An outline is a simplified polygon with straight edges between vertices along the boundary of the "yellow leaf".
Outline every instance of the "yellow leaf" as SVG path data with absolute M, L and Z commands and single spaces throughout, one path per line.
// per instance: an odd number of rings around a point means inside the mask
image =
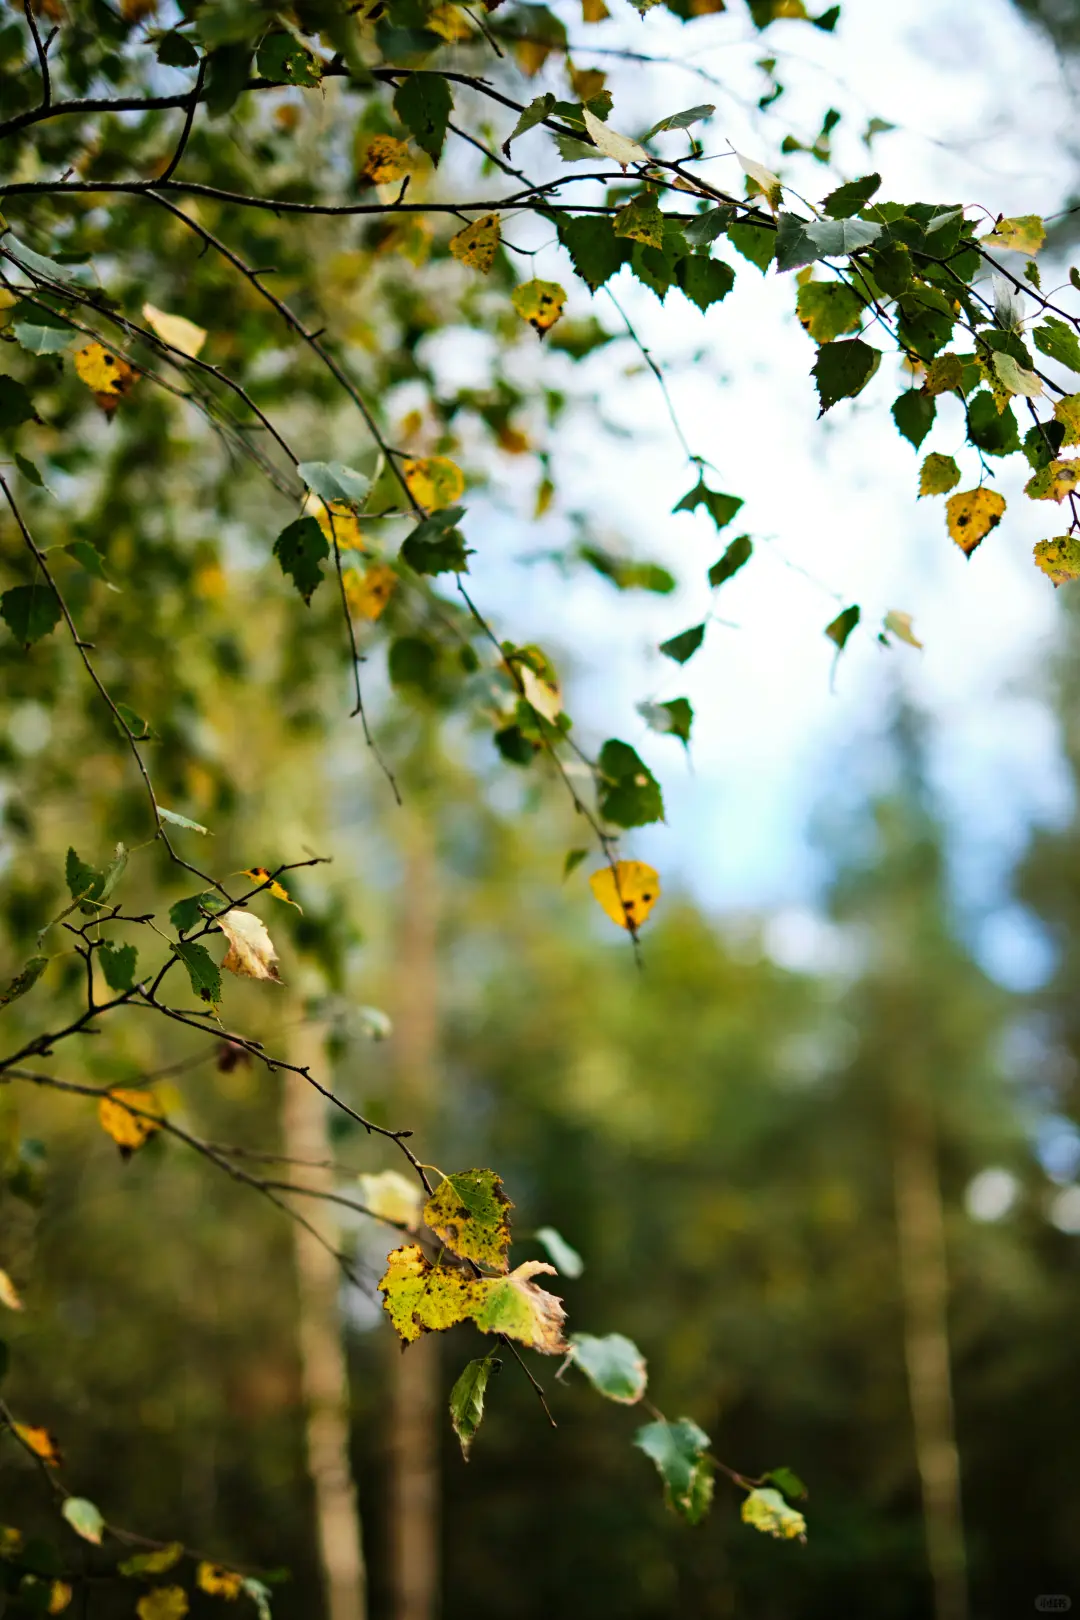
M 134 1555 L 121 1563 L 118 1567 L 120 1575 L 127 1577 L 138 1577 L 165 1573 L 175 1565 L 184 1554 L 184 1545 L 179 1542 L 173 1542 L 147 1552 Z
M 545 476 L 541 481 L 537 489 L 534 507 L 534 519 L 537 520 L 544 516 L 549 509 L 555 496 L 555 486 L 550 477 Z
M 582 112 L 586 128 L 595 145 L 605 155 L 620 165 L 624 172 L 631 162 L 649 161 L 649 156 L 642 146 L 611 128 L 585 107 Z
M 1038 542 L 1034 548 L 1034 558 L 1037 566 L 1052 582 L 1056 587 L 1080 578 L 1080 540 L 1070 534 Z
M 136 1613 L 140 1620 L 181 1620 L 187 1615 L 189 1607 L 187 1596 L 183 1588 L 175 1586 L 154 1588 L 140 1598 L 136 1606 Z
M 100 1100 L 98 1108 L 99 1121 L 103 1129 L 116 1143 L 125 1158 L 138 1149 L 159 1129 L 162 1111 L 159 1099 L 151 1091 L 115 1088 Z
M 751 1491 L 742 1504 L 741 1517 L 744 1522 L 762 1532 L 777 1538 L 805 1540 L 806 1522 L 803 1514 L 789 1506 L 781 1492 L 771 1488 L 759 1488 Z
M 606 83 L 606 74 L 598 69 L 577 70 L 568 58 L 566 63 L 568 76 L 575 95 L 580 102 L 587 103 L 602 93 Z
M 274 897 L 294 907 L 302 913 L 302 907 L 289 896 L 286 889 L 278 880 L 274 879 L 267 886 L 267 892 Z M 243 874 L 256 883 L 265 883 L 270 876 L 270 871 L 262 866 L 250 869 L 244 869 Z
M 964 365 L 959 355 L 952 352 L 945 352 L 934 357 L 927 367 L 923 388 L 926 394 L 933 396 L 954 390 L 962 385 Z
M 555 47 L 539 39 L 526 37 L 512 41 L 511 48 L 519 66 L 525 75 L 533 78 L 543 67 Z
M 438 5 L 429 12 L 424 22 L 424 27 L 438 35 L 448 43 L 454 43 L 468 40 L 473 37 L 473 31 L 463 11 L 458 5 L 446 3 Z
M 921 650 L 924 644 L 914 635 L 912 615 L 898 610 L 891 610 L 884 617 L 884 629 L 909 645 Z
M 1033 500 L 1053 500 L 1059 503 L 1076 489 L 1080 479 L 1080 457 L 1069 460 L 1054 460 L 1031 477 L 1025 485 L 1025 493 Z
M 420 1226 L 423 1197 L 421 1188 L 396 1170 L 387 1170 L 377 1174 L 361 1174 L 358 1179 L 362 1202 L 372 1215 L 415 1231 Z
M 648 917 L 660 893 L 660 880 L 655 869 L 643 862 L 630 860 L 618 860 L 613 867 L 605 865 L 590 876 L 590 885 L 594 896 L 608 917 L 614 922 L 631 931 L 635 931 Z
M 513 1207 L 503 1190 L 501 1178 L 493 1170 L 473 1169 L 447 1175 L 424 1205 L 423 1219 L 440 1240 L 456 1256 L 501 1272 L 507 1272 L 510 1240 L 509 1210 Z
M 607 19 L 611 14 L 604 0 L 581 0 L 583 23 L 588 24 L 597 24 Z
M 119 398 L 132 387 L 137 376 L 127 361 L 107 350 L 99 343 L 93 343 L 74 354 L 74 365 L 80 380 L 102 400 Z
M 484 274 L 489 273 L 493 266 L 496 252 L 500 239 L 500 218 L 498 214 L 492 213 L 480 217 L 459 231 L 449 242 L 450 253 L 461 263 Z
M 410 215 L 387 228 L 377 241 L 376 252 L 380 254 L 392 252 L 399 253 L 417 267 L 425 263 L 428 257 L 434 233 L 430 224 L 417 215 Z
M 0 1268 L 0 1304 L 13 1311 L 22 1311 L 25 1307 L 8 1273 Z
M 561 696 L 558 686 L 540 678 L 527 663 L 522 662 L 518 666 L 518 673 L 520 677 L 526 701 L 549 723 L 554 724 L 562 710 Z
M 1042 219 L 1035 215 L 1003 218 L 998 221 L 991 233 L 981 239 L 983 245 L 991 249 L 1005 249 L 1021 252 L 1028 256 L 1035 255 L 1044 244 L 1046 232 Z
M 150 303 L 144 303 L 142 312 L 147 323 L 161 340 L 187 357 L 197 358 L 206 340 L 207 331 L 184 317 L 170 314 L 160 310 Z
M 540 1273 L 556 1274 L 553 1267 L 543 1262 L 528 1261 L 504 1278 L 470 1278 L 462 1271 L 431 1265 L 418 1245 L 405 1245 L 388 1255 L 388 1270 L 377 1286 L 384 1294 L 384 1306 L 398 1334 L 408 1344 L 425 1332 L 444 1330 L 470 1318 L 481 1331 L 504 1334 L 546 1354 L 561 1354 L 567 1349 L 560 1333 L 565 1316 L 560 1299 L 537 1287 L 530 1279 Z
M 51 1615 L 57 1615 L 67 1609 L 72 1599 L 72 1587 L 67 1583 L 60 1581 L 53 1581 L 51 1585 L 49 1601 L 47 1612 Z
M 215 922 L 229 941 L 229 949 L 220 966 L 238 976 L 279 982 L 276 950 L 263 922 L 251 912 L 234 908 L 215 918 Z
M 515 288 L 511 296 L 513 307 L 522 319 L 528 322 L 542 337 L 562 315 L 566 297 L 564 289 L 558 283 L 534 279 Z
M 50 1466 L 60 1466 L 63 1460 L 59 1445 L 48 1429 L 44 1427 L 16 1423 L 12 1426 L 21 1443 Z
M 953 495 L 946 504 L 948 534 L 966 555 L 970 556 L 989 532 L 999 523 L 1006 509 L 1005 499 L 998 492 L 984 487 Z
M 387 184 L 401 179 L 411 170 L 412 164 L 408 143 L 391 136 L 376 134 L 367 143 L 360 172 L 360 178 L 376 185 Z
M 954 459 L 950 456 L 933 451 L 924 460 L 920 471 L 919 496 L 944 494 L 956 486 L 960 479 L 960 472 Z
M 305 515 L 314 516 L 328 542 L 332 547 L 336 539 L 338 549 L 342 551 L 354 550 L 363 551 L 367 549 L 363 534 L 355 511 L 343 501 L 324 502 L 321 498 L 309 492 L 305 499 L 303 509 Z
M 496 441 L 500 449 L 510 455 L 520 455 L 528 452 L 531 446 L 527 435 L 519 429 L 505 422 L 498 427 L 496 434 Z
M 447 457 L 405 458 L 402 463 L 402 470 L 406 485 L 415 501 L 427 512 L 444 509 L 455 504 L 464 492 L 465 480 L 461 469 Z
M 369 621 L 376 621 L 385 609 L 396 585 L 397 577 L 395 570 L 387 564 L 373 563 L 361 574 L 351 569 L 344 577 L 346 599 L 350 611 L 358 618 Z
M 198 1586 L 208 1594 L 231 1600 L 237 1598 L 243 1590 L 243 1578 L 238 1574 L 224 1567 L 205 1561 L 198 1565 L 196 1579 Z
M 763 165 L 737 151 L 735 155 L 744 173 L 751 179 L 764 195 L 771 210 L 775 212 L 779 205 L 782 187 L 779 177 Z
M 1080 393 L 1062 397 L 1054 404 L 1054 418 L 1064 426 L 1065 434 L 1062 442 L 1063 446 L 1070 446 L 1080 443 Z

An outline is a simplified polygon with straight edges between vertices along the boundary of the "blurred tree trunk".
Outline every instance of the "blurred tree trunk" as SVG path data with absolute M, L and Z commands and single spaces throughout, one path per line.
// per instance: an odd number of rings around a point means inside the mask
M 366 1581 L 361 1525 L 349 1449 L 349 1389 L 339 1309 L 340 1272 L 333 1254 L 307 1228 L 292 1224 L 299 1304 L 298 1334 L 308 1467 L 314 1491 L 317 1537 L 328 1620 L 367 1620 Z M 284 1153 L 323 1166 L 331 1157 L 325 1101 L 318 1091 L 296 1074 L 284 1075 L 280 1128 Z M 292 1038 L 290 1061 L 308 1067 L 324 1086 L 329 1084 L 321 1029 L 303 1023 Z M 303 1213 L 319 1234 L 336 1250 L 341 1240 L 331 1204 L 317 1200 L 303 1200 Z M 308 1185 L 332 1192 L 335 1180 L 330 1169 L 296 1168 L 291 1173 Z
M 943 1204 L 938 1171 L 936 1134 L 930 1103 L 911 1088 L 900 1088 L 894 1100 L 892 1153 L 907 1373 L 917 1464 L 920 1476 L 928 1560 L 933 1583 L 936 1620 L 967 1620 L 968 1608 L 958 1449 L 955 1434 L 948 1328 L 948 1283 Z
M 391 1377 L 390 1477 L 392 1620 L 435 1620 L 439 1606 L 440 1564 L 439 1547 L 440 1525 L 438 1431 L 440 1392 L 438 1335 L 428 1333 L 403 1350 L 394 1344 Z M 395 1117 L 416 1133 L 417 1142 L 429 1143 L 435 1103 L 438 1034 L 436 936 L 437 916 L 435 859 L 429 832 L 418 810 L 403 810 L 405 867 L 394 970 Z

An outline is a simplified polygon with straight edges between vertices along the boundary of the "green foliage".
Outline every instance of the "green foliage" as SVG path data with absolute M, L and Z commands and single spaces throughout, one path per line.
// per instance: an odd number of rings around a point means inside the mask
M 710 1439 L 692 1419 L 682 1418 L 674 1422 L 659 1419 L 637 1430 L 634 1443 L 654 1462 L 663 1482 L 665 1498 L 669 1506 L 691 1524 L 699 1523 L 711 1503 L 713 1484 L 713 1466 L 708 1453 Z
M 26 647 L 41 639 L 55 629 L 62 617 L 59 602 L 54 592 L 43 582 L 28 586 L 17 586 L 0 595 L 0 614 L 16 639 Z
M 485 1396 L 490 1376 L 501 1369 L 501 1361 L 490 1355 L 468 1363 L 456 1380 L 451 1390 L 449 1405 L 452 1424 L 460 1443 L 463 1457 L 468 1460 L 472 1442 L 483 1418 Z
M 330 548 L 319 524 L 314 518 L 304 517 L 289 524 L 279 535 L 273 547 L 283 573 L 290 577 L 304 601 L 309 604 L 316 589 L 322 580 L 322 565 L 330 553 Z
M 692 658 L 702 644 L 705 636 L 705 624 L 703 623 L 692 627 L 661 643 L 659 649 L 665 656 L 682 665 Z
M 440 74 L 428 72 L 413 72 L 400 83 L 394 95 L 394 110 L 419 145 L 437 165 L 441 156 L 453 107 L 453 97 L 449 81 Z
M 708 570 L 709 585 L 715 589 L 732 577 L 749 561 L 753 551 L 752 539 L 747 535 L 740 535 L 729 544 L 720 558 Z
M 432 576 L 447 572 L 468 573 L 468 556 L 470 552 L 457 525 L 464 514 L 466 508 L 455 506 L 433 514 L 420 522 L 404 541 L 401 548 L 402 559 L 418 574 Z
M 840 400 L 857 396 L 876 372 L 881 360 L 881 351 L 856 338 L 830 342 L 821 347 L 812 372 L 818 391 L 821 415 Z
M 703 478 L 699 478 L 698 482 L 676 505 L 672 510 L 676 513 L 683 511 L 693 512 L 703 505 L 713 520 L 717 530 L 721 530 L 730 523 L 744 504 L 742 498 L 713 491 L 706 486 Z
M 647 1382 L 646 1364 L 636 1345 L 624 1336 L 616 1333 L 600 1338 L 586 1333 L 578 1333 L 570 1336 L 571 1358 L 598 1391 L 609 1399 L 624 1404 L 635 1404 L 643 1398 Z
M 621 827 L 628 828 L 644 825 L 663 819 L 664 810 L 661 789 L 655 778 L 633 748 L 618 739 L 609 739 L 602 747 L 598 760 L 598 801 L 600 812 L 604 819 Z
M 195 941 L 184 941 L 173 945 L 173 950 L 186 969 L 192 990 L 199 999 L 214 1006 L 221 1000 L 221 972 L 204 946 Z

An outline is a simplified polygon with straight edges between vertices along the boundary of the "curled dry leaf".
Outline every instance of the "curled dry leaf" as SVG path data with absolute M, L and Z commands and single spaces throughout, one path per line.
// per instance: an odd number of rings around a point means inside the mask
M 172 348 L 193 359 L 198 356 L 207 338 L 207 331 L 185 317 L 166 313 L 150 303 L 144 303 L 142 312 L 147 323 L 158 337 Z
M 631 162 L 650 161 L 649 155 L 641 145 L 611 128 L 592 113 L 588 107 L 583 107 L 583 117 L 585 126 L 593 142 L 602 153 L 620 165 L 624 171 Z
M 279 982 L 276 950 L 264 924 L 256 915 L 244 910 L 232 909 L 214 920 L 229 941 L 229 950 L 220 965 L 237 976 Z
M 503 1334 L 545 1354 L 560 1354 L 566 1350 L 561 1328 L 566 1316 L 560 1300 L 537 1286 L 531 1279 L 541 1273 L 556 1275 L 553 1267 L 544 1262 L 528 1261 L 505 1277 L 474 1278 L 459 1270 L 430 1264 L 417 1244 L 409 1244 L 395 1250 L 388 1256 L 388 1269 L 378 1286 L 384 1297 L 384 1306 L 398 1334 L 408 1344 L 425 1332 L 444 1330 L 470 1318 L 481 1331 Z
M 204 1561 L 199 1563 L 196 1575 L 196 1581 L 199 1588 L 210 1595 L 232 1600 L 240 1596 L 243 1589 L 243 1577 L 225 1567 Z
M 297 902 L 293 901 L 284 886 L 275 879 L 267 884 L 267 892 L 272 896 L 294 907 L 302 913 L 302 908 Z M 242 874 L 256 882 L 265 884 L 270 877 L 270 870 L 261 866 L 250 869 L 244 869 Z
M 114 1088 L 99 1101 L 98 1116 L 103 1130 L 113 1139 L 125 1159 L 136 1151 L 159 1129 L 163 1113 L 160 1101 L 153 1092 L 145 1090 Z

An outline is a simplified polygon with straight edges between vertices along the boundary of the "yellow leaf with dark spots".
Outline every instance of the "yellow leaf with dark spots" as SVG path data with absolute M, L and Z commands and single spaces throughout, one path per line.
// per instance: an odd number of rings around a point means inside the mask
M 376 563 L 369 566 L 362 574 L 352 569 L 344 575 L 346 600 L 350 611 L 357 618 L 371 622 L 377 620 L 386 608 L 397 582 L 397 575 L 394 569 L 386 564 Z
M 1080 541 L 1074 535 L 1064 535 L 1038 542 L 1034 548 L 1034 558 L 1037 566 L 1052 582 L 1056 587 L 1080 579 Z
M 424 1205 L 424 1221 L 453 1254 L 494 1270 L 507 1272 L 510 1235 L 508 1212 L 513 1207 L 503 1190 L 501 1178 L 492 1170 L 474 1169 L 448 1175 Z
M 1054 417 L 1065 429 L 1062 446 L 1071 446 L 1080 443 L 1080 393 L 1065 396 L 1057 400 L 1054 406 Z
M 493 213 L 482 216 L 459 231 L 449 242 L 450 252 L 456 259 L 467 267 L 485 274 L 491 272 L 500 238 L 500 215 Z
M 267 892 L 272 896 L 294 907 L 302 913 L 302 907 L 296 902 L 292 900 L 284 886 L 275 878 L 267 884 Z M 243 874 L 256 883 L 265 884 L 270 877 L 269 869 L 260 867 L 249 869 L 244 869 Z
M 114 354 L 99 343 L 92 343 L 74 354 L 75 370 L 81 381 L 99 397 L 99 401 L 116 399 L 128 392 L 136 380 L 136 373 L 124 358 Z
M 1006 509 L 1006 501 L 998 492 L 984 487 L 953 495 L 946 504 L 948 534 L 966 555 L 970 556 L 986 536 L 1000 521 Z
M 992 232 L 982 239 L 982 244 L 989 249 L 1003 249 L 1025 253 L 1029 257 L 1038 253 L 1044 243 L 1046 234 L 1043 220 L 1037 215 L 1029 215 L 999 219 Z
M 409 1244 L 393 1251 L 388 1257 L 388 1270 L 377 1286 L 384 1295 L 384 1306 L 399 1336 L 408 1344 L 425 1332 L 442 1331 L 470 1318 L 482 1332 L 503 1334 L 545 1354 L 563 1354 L 567 1349 L 561 1333 L 565 1315 L 560 1299 L 537 1286 L 531 1279 L 541 1273 L 556 1275 L 554 1267 L 539 1261 L 526 1262 L 504 1277 L 469 1277 L 465 1272 L 431 1264 L 418 1245 Z
M 464 492 L 465 480 L 461 470 L 451 459 L 436 456 L 427 458 L 405 458 L 402 463 L 402 473 L 410 493 L 419 506 L 429 513 L 455 505 Z
M 163 1115 L 160 1101 L 151 1091 L 115 1088 L 100 1099 L 98 1110 L 99 1121 L 103 1129 L 114 1141 L 125 1158 L 143 1146 L 159 1128 Z
M 238 1597 L 243 1590 L 243 1578 L 238 1574 L 222 1566 L 205 1561 L 198 1565 L 196 1576 L 197 1586 L 208 1594 L 232 1600 Z
M 557 283 L 535 279 L 515 287 L 511 297 L 513 307 L 522 319 L 528 322 L 542 337 L 562 315 L 566 297 L 564 289 Z
M 1058 503 L 1075 490 L 1080 482 L 1080 458 L 1061 460 L 1054 460 L 1031 477 L 1025 485 L 1025 492 L 1032 500 L 1053 500 Z
M 590 878 L 590 886 L 594 896 L 608 917 L 617 924 L 633 932 L 647 919 L 660 894 L 660 883 L 657 871 L 646 863 L 630 860 L 620 860 L 595 871 Z
M 375 134 L 367 142 L 360 171 L 360 178 L 376 185 L 387 184 L 400 180 L 411 170 L 412 162 L 407 142 L 391 136 Z
M 331 547 L 336 542 L 339 551 L 366 550 L 366 543 L 355 511 L 342 500 L 326 502 L 321 498 L 309 492 L 304 503 L 304 514 L 314 516 Z

